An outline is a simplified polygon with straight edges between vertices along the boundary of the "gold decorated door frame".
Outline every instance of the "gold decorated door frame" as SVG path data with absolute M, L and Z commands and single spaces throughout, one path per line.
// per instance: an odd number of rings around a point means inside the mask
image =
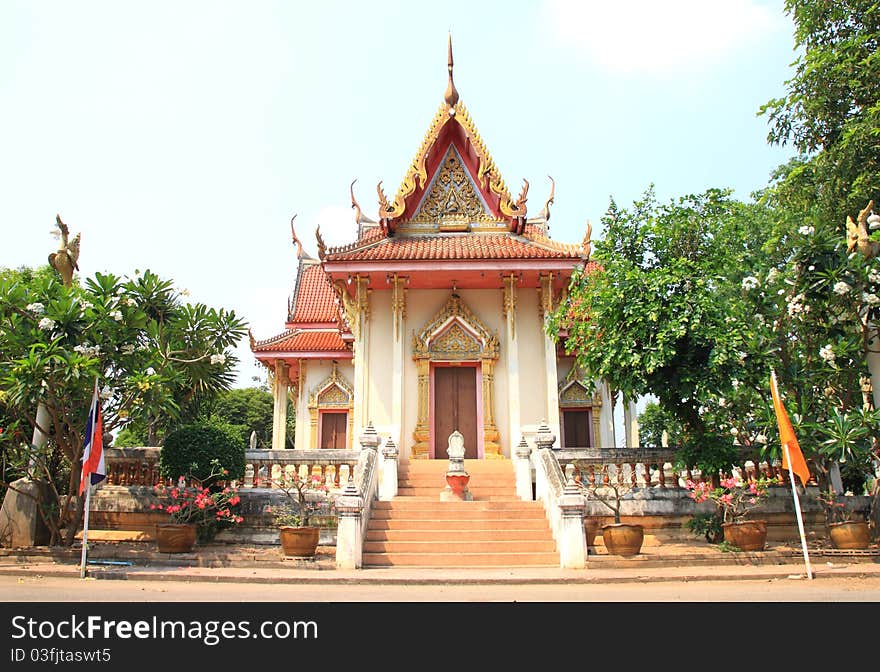
M 350 449 L 353 441 L 354 397 L 352 386 L 338 370 L 338 365 L 334 360 L 331 374 L 312 389 L 309 399 L 308 407 L 310 420 L 310 436 L 309 447 L 319 448 L 319 433 L 318 429 L 322 411 L 331 412 L 347 412 L 347 418 L 346 447 Z
M 463 301 L 459 295 L 453 292 L 441 310 L 417 333 L 413 335 L 413 358 L 416 364 L 418 379 L 418 414 L 411 453 L 412 459 L 428 459 L 431 453 L 431 410 L 433 403 L 431 395 L 432 364 L 460 363 L 476 363 L 479 367 L 481 386 L 481 429 L 483 457 L 490 459 L 503 458 L 499 441 L 499 433 L 495 422 L 494 401 L 495 394 L 494 369 L 499 356 L 498 336 L 491 332 Z

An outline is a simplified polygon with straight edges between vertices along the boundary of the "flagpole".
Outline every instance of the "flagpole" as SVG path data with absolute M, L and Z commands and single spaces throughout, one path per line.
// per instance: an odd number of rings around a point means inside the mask
M 809 558 L 801 512 L 796 486 L 795 476 L 792 467 L 792 462 L 787 441 L 783 445 L 787 462 L 792 492 L 795 505 L 795 509 L 806 570 L 807 578 L 811 580 L 814 579 Z
M 86 563 L 88 544 L 87 540 L 89 519 L 90 501 L 91 492 L 93 488 L 90 483 L 86 487 L 86 493 L 83 534 L 80 573 L 80 578 L 83 579 L 86 577 Z M 90 481 L 92 476 L 88 475 L 89 481 Z
M 85 475 L 87 482 L 85 486 L 86 490 L 86 497 L 84 507 L 84 521 L 82 545 L 80 573 L 80 579 L 86 578 L 86 568 L 88 544 L 88 530 L 91 492 L 92 492 L 91 477 L 91 472 Z M 98 419 L 96 411 L 91 422 L 89 442 L 90 450 L 94 449 L 95 432 Z M 94 410 L 98 392 L 98 378 L 96 375 L 93 395 L 91 403 L 90 416 Z M 81 481 L 83 477 L 81 472 Z

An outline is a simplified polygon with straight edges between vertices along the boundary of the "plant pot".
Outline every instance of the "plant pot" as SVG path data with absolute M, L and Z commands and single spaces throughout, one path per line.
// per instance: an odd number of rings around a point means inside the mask
M 279 529 L 283 554 L 288 557 L 314 557 L 318 544 L 320 527 L 300 527 L 284 526 Z
M 183 553 L 190 552 L 196 543 L 197 533 L 196 525 L 191 523 L 161 523 L 156 525 L 156 540 L 159 552 L 168 553 Z
M 835 549 L 867 549 L 870 543 L 870 530 L 867 522 L 861 521 L 847 521 L 843 522 L 829 524 L 829 534 L 832 544 Z
M 764 550 L 767 535 L 766 520 L 748 520 L 729 523 L 724 523 L 722 527 L 724 531 L 724 540 L 729 543 L 744 551 L 760 551 Z
M 618 523 L 603 526 L 601 529 L 604 543 L 609 554 L 624 556 L 630 556 L 639 554 L 644 538 L 644 529 L 642 525 Z
M 584 527 L 587 546 L 591 548 L 595 546 L 595 540 L 599 531 L 599 526 L 597 521 L 593 518 L 589 517 L 584 517 Z

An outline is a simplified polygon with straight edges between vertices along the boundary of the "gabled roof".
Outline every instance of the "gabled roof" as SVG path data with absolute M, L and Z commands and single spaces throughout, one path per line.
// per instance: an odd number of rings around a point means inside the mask
M 308 323 L 336 323 L 339 319 L 339 312 L 337 299 L 329 278 L 324 272 L 319 262 L 304 256 L 299 261 L 296 283 L 293 294 L 289 303 L 288 322 L 297 325 L 304 325 Z
M 425 260 L 479 260 L 502 259 L 568 259 L 580 261 L 583 257 L 581 246 L 558 243 L 545 237 L 518 236 L 508 233 L 443 233 L 435 235 L 404 236 L 380 239 L 340 248 L 332 248 L 325 251 L 324 263 L 346 261 Z
M 301 353 L 314 351 L 321 352 L 338 352 L 350 350 L 350 346 L 343 341 L 338 330 L 312 330 L 290 329 L 274 337 L 260 341 L 252 341 L 251 350 L 255 353 Z

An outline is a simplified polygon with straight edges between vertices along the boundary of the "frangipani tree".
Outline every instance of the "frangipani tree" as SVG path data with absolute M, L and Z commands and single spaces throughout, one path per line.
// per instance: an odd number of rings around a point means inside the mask
M 232 350 L 245 333 L 246 325 L 233 312 L 185 302 L 173 283 L 147 271 L 124 278 L 104 273 L 66 287 L 49 268 L 39 269 L 0 270 L 0 400 L 8 415 L 19 420 L 19 428 L 36 429 L 50 437 L 45 455 L 29 454 L 20 467 L 32 477 L 48 480 L 55 501 L 44 514 L 54 543 L 60 540 L 61 530 L 66 528 L 65 542 L 72 542 L 81 517 L 82 501 L 75 502 L 81 470 L 71 467 L 65 484 L 52 479 L 52 460 L 62 459 L 69 465 L 78 465 L 83 447 L 83 433 L 92 387 L 97 376 L 102 397 L 105 435 L 126 423 L 140 423 L 154 437 L 179 418 L 193 412 L 201 401 L 233 384 L 236 360 Z M 35 413 L 42 404 L 49 418 L 43 425 Z

